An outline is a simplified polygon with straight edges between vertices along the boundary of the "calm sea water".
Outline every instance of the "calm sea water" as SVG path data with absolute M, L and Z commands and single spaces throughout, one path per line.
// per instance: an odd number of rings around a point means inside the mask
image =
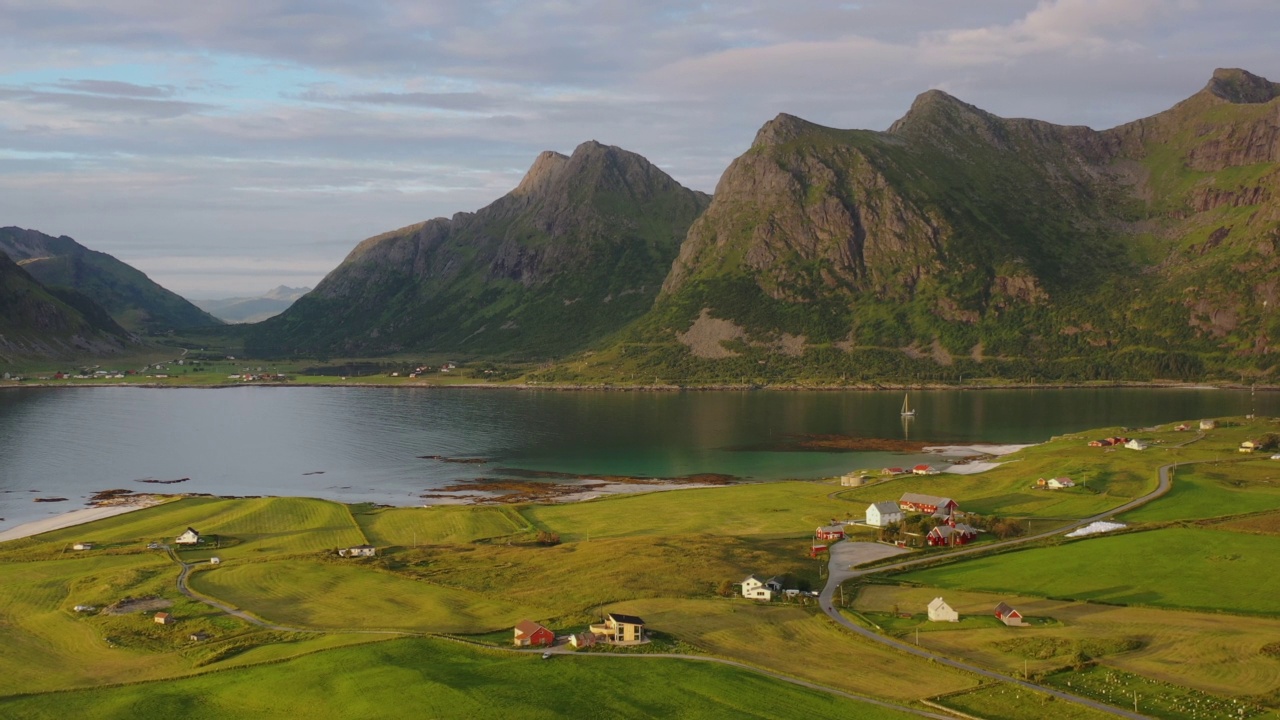
M 918 416 L 905 430 L 899 417 L 902 392 L 720 392 L 652 393 L 354 388 L 260 388 L 151 390 L 130 388 L 24 389 L 0 393 L 0 529 L 78 507 L 94 492 L 111 488 L 234 495 L 298 495 L 410 505 L 422 503 L 418 495 L 467 478 L 504 476 L 503 468 L 670 477 L 709 471 L 759 479 L 824 477 L 859 468 L 908 463 L 924 456 L 877 453 L 784 452 L 761 449 L 795 434 L 831 434 L 920 439 L 940 444 L 1041 442 L 1057 434 L 1110 425 L 1141 426 L 1167 421 L 1280 410 L 1280 395 L 1245 391 L 1115 389 L 940 391 L 911 393 Z M 484 458 L 487 464 L 470 465 L 418 459 L 420 455 Z M 190 481 L 174 485 L 144 485 L 136 480 L 186 478 Z M 33 503 L 32 497 L 67 496 L 69 503 Z

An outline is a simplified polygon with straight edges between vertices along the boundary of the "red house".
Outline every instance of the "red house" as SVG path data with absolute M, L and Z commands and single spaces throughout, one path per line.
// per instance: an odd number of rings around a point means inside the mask
M 824 540 L 837 540 L 845 538 L 844 526 L 839 524 L 834 524 L 828 526 L 818 527 L 816 530 L 816 538 Z
M 994 614 L 996 618 L 1001 620 L 1007 626 L 1019 626 L 1023 625 L 1023 617 L 1020 612 L 1010 606 L 1006 602 L 1001 602 L 996 606 Z
M 964 545 L 976 538 L 977 530 L 963 523 L 959 524 L 950 523 L 936 527 L 927 534 L 926 541 L 929 546 L 949 546 Z
M 528 620 L 522 620 L 514 627 L 514 643 L 517 647 L 538 646 L 550 646 L 554 644 L 555 638 L 554 633 L 544 626 Z

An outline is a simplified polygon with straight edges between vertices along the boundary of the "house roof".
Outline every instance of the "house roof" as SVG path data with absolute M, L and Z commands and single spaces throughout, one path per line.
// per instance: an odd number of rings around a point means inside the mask
M 817 531 L 822 532 L 839 532 L 844 533 L 845 524 L 833 524 L 831 525 L 817 527 Z
M 193 528 L 189 526 L 186 530 L 185 532 L 186 532 L 192 533 L 198 535 L 199 533 L 198 531 Z
M 640 618 L 636 616 L 614 613 L 609 613 L 608 617 L 619 623 L 638 625 L 645 625 L 644 621 Z
M 883 501 L 873 503 L 869 506 L 868 511 L 872 508 L 883 514 L 885 513 L 900 512 L 900 508 L 898 502 L 890 501 Z
M 954 502 L 952 499 L 948 498 L 916 493 L 904 493 L 899 502 L 907 502 L 915 504 L 932 505 L 939 508 L 945 507 L 946 505 Z
M 158 612 L 156 613 L 155 613 L 154 617 L 159 618 L 167 618 L 171 616 L 168 612 Z
M 1002 601 L 996 606 L 995 611 L 998 614 L 1002 616 L 1007 615 L 1011 612 L 1013 612 L 1013 608 L 1006 603 Z
M 373 545 L 364 544 L 362 545 L 353 546 L 348 549 L 356 550 L 370 550 L 375 549 Z
M 932 601 L 930 602 L 928 606 L 930 610 L 935 610 L 944 607 L 951 608 L 942 597 L 937 597 Z
M 550 631 L 544 626 L 529 620 L 522 620 L 515 625 L 515 632 L 521 635 L 532 635 L 541 630 L 545 630 Z

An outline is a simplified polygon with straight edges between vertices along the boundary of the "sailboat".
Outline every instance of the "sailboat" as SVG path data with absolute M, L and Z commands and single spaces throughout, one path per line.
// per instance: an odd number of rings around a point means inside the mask
M 904 399 L 901 412 L 901 416 L 905 418 L 908 417 L 914 417 L 917 411 L 910 409 L 908 399 L 908 395 L 904 394 Z

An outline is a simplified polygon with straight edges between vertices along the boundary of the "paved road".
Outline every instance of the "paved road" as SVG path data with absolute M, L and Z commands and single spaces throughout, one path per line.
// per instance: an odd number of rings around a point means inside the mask
M 1167 493 L 1171 486 L 1170 471 L 1178 466 L 1195 463 L 1175 463 L 1159 467 L 1157 488 L 1147 494 L 1115 508 L 1082 520 L 1076 521 L 1044 533 L 951 552 L 944 556 L 932 555 L 863 570 L 854 570 L 840 560 L 843 555 L 833 552 L 830 557 L 828 582 L 819 597 L 820 607 L 838 624 L 868 639 L 934 662 L 989 678 L 1019 685 L 1028 689 L 1052 695 L 1058 698 L 1122 717 L 1144 720 L 1148 717 L 1103 703 L 1071 694 L 950 658 L 886 636 L 865 628 L 851 621 L 833 607 L 834 594 L 841 583 L 849 579 L 886 571 L 902 569 L 937 560 L 987 552 L 993 549 L 1017 545 L 1051 537 L 1137 508 Z

